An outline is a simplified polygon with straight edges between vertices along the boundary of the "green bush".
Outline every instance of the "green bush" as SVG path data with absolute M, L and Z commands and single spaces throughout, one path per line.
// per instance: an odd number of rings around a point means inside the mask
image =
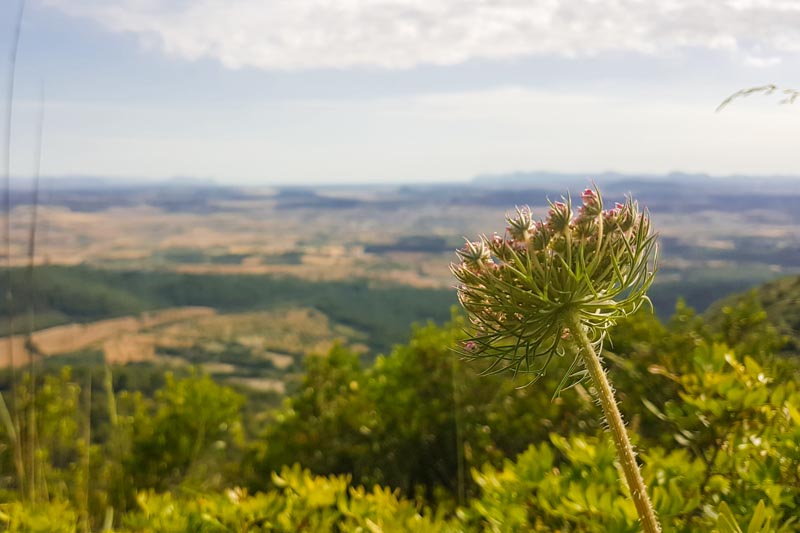
M 21 380 L 14 394 L 5 390 L 0 435 L 0 531 L 95 531 L 113 527 L 119 532 L 284 531 L 442 532 L 587 531 L 637 531 L 636 512 L 619 477 L 614 451 L 592 404 L 591 392 L 581 384 L 552 400 L 560 372 L 546 375 L 536 388 L 477 375 L 480 368 L 457 362 L 451 350 L 464 325 L 458 317 L 449 326 L 416 328 L 411 341 L 364 369 L 355 353 L 338 346 L 326 356 L 309 358 L 303 383 L 271 417 L 257 437 L 244 435 L 241 418 L 242 396 L 202 375 L 167 376 L 153 395 L 110 391 L 111 374 L 93 388 L 106 388 L 105 404 L 91 406 L 84 381 L 66 370 L 37 378 L 34 397 L 29 381 Z M 800 496 L 800 401 L 798 360 L 774 355 L 780 344 L 756 300 L 745 300 L 718 322 L 708 322 L 682 306 L 666 325 L 647 315 L 628 318 L 610 335 L 614 345 L 606 353 L 614 381 L 620 386 L 634 444 L 640 444 L 644 478 L 665 531 L 737 533 L 796 530 Z M 31 421 L 35 424 L 35 446 L 19 456 L 18 437 L 28 435 Z M 31 458 L 35 467 L 34 483 L 26 477 Z

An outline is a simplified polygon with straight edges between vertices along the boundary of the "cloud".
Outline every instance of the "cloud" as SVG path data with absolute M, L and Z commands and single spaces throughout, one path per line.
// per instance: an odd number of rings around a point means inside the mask
M 154 46 L 175 57 L 190 60 L 212 58 L 228 67 L 288 70 L 323 68 L 376 67 L 401 70 L 423 64 L 448 65 L 475 59 L 504 59 L 535 55 L 578 57 L 616 51 L 653 55 L 669 54 L 679 50 L 708 49 L 735 53 L 753 65 L 773 64 L 780 56 L 800 53 L 800 2 L 788 0 L 274 0 L 40 0 L 71 15 L 92 19 L 110 31 L 135 34 L 148 46 Z

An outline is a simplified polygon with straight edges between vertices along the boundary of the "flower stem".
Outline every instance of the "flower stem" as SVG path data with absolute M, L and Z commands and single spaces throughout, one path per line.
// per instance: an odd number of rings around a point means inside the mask
M 614 393 L 600 359 L 593 346 L 577 313 L 572 311 L 567 318 L 567 322 L 577 348 L 595 385 L 603 411 L 617 449 L 618 454 L 633 501 L 640 519 L 641 525 L 645 533 L 659 533 L 661 529 L 650 501 L 620 412 L 618 408 Z

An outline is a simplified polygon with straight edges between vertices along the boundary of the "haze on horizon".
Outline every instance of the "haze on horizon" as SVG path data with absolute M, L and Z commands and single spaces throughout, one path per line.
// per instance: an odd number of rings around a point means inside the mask
M 616 172 L 658 174 L 679 171 L 715 174 L 799 175 L 798 140 L 800 105 L 778 106 L 779 96 L 743 98 L 721 113 L 713 112 L 721 100 L 738 89 L 770 83 L 797 88 L 800 63 L 800 5 L 778 0 L 673 1 L 661 2 L 562 0 L 532 3 L 521 0 L 465 3 L 454 0 L 301 1 L 211 0 L 200 3 L 159 0 L 27 0 L 19 48 L 13 116 L 12 174 L 25 177 L 33 167 L 33 140 L 42 86 L 47 96 L 42 174 L 156 178 L 192 175 L 225 183 L 347 183 L 464 181 L 478 174 L 544 169 L 570 173 Z M 5 83 L 18 0 L 0 5 L 0 66 Z

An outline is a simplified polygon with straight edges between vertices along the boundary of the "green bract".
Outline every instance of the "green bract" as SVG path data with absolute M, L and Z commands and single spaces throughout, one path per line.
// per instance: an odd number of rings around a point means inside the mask
M 601 343 L 610 327 L 620 318 L 635 311 L 648 300 L 645 293 L 653 279 L 657 251 L 648 213 L 640 211 L 636 202 L 629 198 L 609 210 L 604 210 L 601 196 L 597 188 L 585 190 L 581 196 L 583 204 L 575 216 L 569 196 L 561 202 L 549 202 L 550 208 L 546 221 L 533 222 L 529 208 L 517 208 L 515 214 L 509 218 L 505 236 L 482 237 L 476 242 L 468 242 L 458 253 L 461 262 L 450 266 L 459 283 L 458 296 L 474 327 L 470 337 L 463 344 L 463 354 L 468 358 L 492 360 L 485 373 L 509 370 L 542 375 L 553 356 L 564 354 L 564 340 L 571 338 L 566 317 L 578 316 L 593 343 Z

